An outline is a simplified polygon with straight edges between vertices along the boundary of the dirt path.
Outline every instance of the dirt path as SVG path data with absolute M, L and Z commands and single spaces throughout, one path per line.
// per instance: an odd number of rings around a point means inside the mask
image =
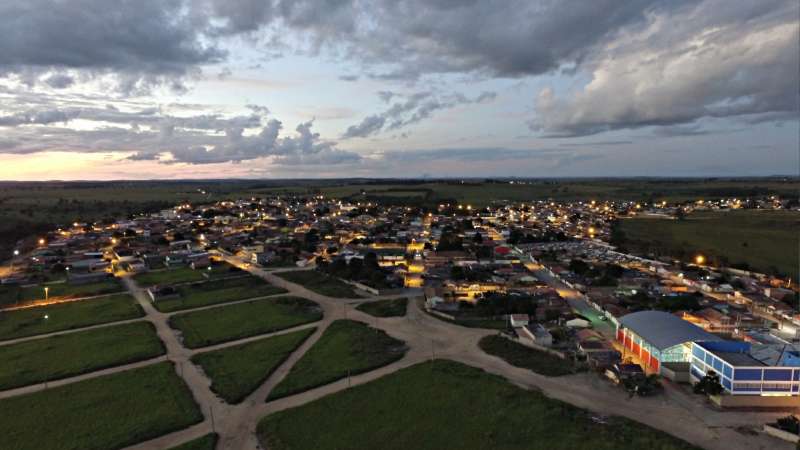
M 537 389 L 549 396 L 601 414 L 624 416 L 682 438 L 696 445 L 715 450 L 790 449 L 791 445 L 760 434 L 755 436 L 738 433 L 733 429 L 740 425 L 761 424 L 780 415 L 769 413 L 724 413 L 698 405 L 694 399 L 679 397 L 685 394 L 676 390 L 655 398 L 628 398 L 624 393 L 593 375 L 585 374 L 554 378 L 545 377 L 510 365 L 500 359 L 482 352 L 476 344 L 481 338 L 497 331 L 462 327 L 433 318 L 421 310 L 415 301 L 409 301 L 407 316 L 399 318 L 375 318 L 354 309 L 358 301 L 327 297 L 285 280 L 268 271 L 250 265 L 245 270 L 289 291 L 286 295 L 305 297 L 318 303 L 325 313 L 321 321 L 270 334 L 282 334 L 305 328 L 316 327 L 316 331 L 258 388 L 239 405 L 227 405 L 209 390 L 210 380 L 188 359 L 194 354 L 240 344 L 269 336 L 262 335 L 195 350 L 185 349 L 167 322 L 170 315 L 156 311 L 142 289 L 128 278 L 123 282 L 147 313 L 145 319 L 153 323 L 167 350 L 166 358 L 176 362 L 176 371 L 186 382 L 204 413 L 204 421 L 191 427 L 130 447 L 137 450 L 151 450 L 169 448 L 213 431 L 221 435 L 218 449 L 251 450 L 260 448 L 255 433 L 257 422 L 270 413 L 301 405 L 333 393 L 380 378 L 401 369 L 435 358 L 447 358 L 495 373 L 526 389 Z M 315 344 L 331 321 L 344 318 L 359 320 L 384 331 L 391 336 L 404 341 L 409 349 L 404 358 L 381 368 L 274 401 L 264 402 L 270 391 L 285 377 L 296 362 Z M 367 298 L 362 301 L 403 297 L 405 294 Z M 241 261 L 231 257 L 225 257 L 231 264 L 242 266 Z M 126 365 L 109 370 L 125 370 Z

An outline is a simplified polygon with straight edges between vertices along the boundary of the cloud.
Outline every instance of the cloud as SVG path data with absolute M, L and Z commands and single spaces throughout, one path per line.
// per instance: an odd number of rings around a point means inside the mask
M 131 92 L 158 84 L 166 84 L 175 89 L 181 89 L 180 78 L 195 71 L 201 65 L 220 61 L 225 53 L 202 37 L 206 28 L 205 21 L 193 21 L 187 16 L 185 5 L 179 1 L 144 0 L 133 2 L 117 2 L 111 8 L 105 0 L 28 0 L 21 1 L 0 2 L 0 75 L 40 73 L 66 69 L 82 71 L 85 75 L 114 74 L 118 89 Z M 61 88 L 70 84 L 64 75 L 54 75 L 44 81 L 52 86 Z
M 800 25 L 797 21 L 798 5 L 794 0 L 771 0 L 757 3 L 708 0 L 677 9 L 669 13 L 649 14 L 647 23 L 638 28 L 627 30 L 606 45 L 606 50 L 587 57 L 582 66 L 590 75 L 590 80 L 582 89 L 559 96 L 549 86 L 540 91 L 535 102 L 537 116 L 531 126 L 551 136 L 582 136 L 618 129 L 685 124 L 704 118 L 740 117 L 756 121 L 765 114 L 770 120 L 797 116 L 796 94 L 799 83 Z M 672 128 L 676 132 L 704 133 L 700 129 Z
M 461 105 L 492 101 L 497 97 L 495 92 L 484 92 L 471 99 L 459 93 L 453 93 L 435 94 L 429 91 L 417 92 L 407 96 L 388 91 L 381 91 L 377 94 L 383 102 L 388 103 L 394 98 L 403 98 L 378 114 L 367 116 L 360 123 L 349 126 L 343 134 L 341 138 L 346 139 L 358 137 L 367 137 L 378 133 L 383 130 L 397 130 L 419 122 L 430 117 L 436 110 L 449 109 Z

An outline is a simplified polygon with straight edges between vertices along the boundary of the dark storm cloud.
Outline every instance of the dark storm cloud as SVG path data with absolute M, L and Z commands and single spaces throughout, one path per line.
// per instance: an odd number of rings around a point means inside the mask
M 185 15 L 182 2 L 174 0 L 148 0 L 109 2 L 105 0 L 26 0 L 0 2 L 0 74 L 46 71 L 53 69 L 71 69 L 120 75 L 120 87 L 129 90 L 170 79 L 176 88 L 180 87 L 173 79 L 187 74 L 200 65 L 220 60 L 224 53 L 201 39 L 206 25 L 189 20 Z M 56 84 L 64 86 L 65 78 L 59 78 Z

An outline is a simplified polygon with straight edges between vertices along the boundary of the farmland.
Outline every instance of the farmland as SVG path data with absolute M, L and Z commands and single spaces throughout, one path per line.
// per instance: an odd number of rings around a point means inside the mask
M 638 218 L 621 220 L 619 226 L 624 235 L 623 246 L 630 250 L 653 255 L 668 255 L 691 260 L 695 254 L 704 254 L 711 263 L 723 263 L 744 268 L 748 267 L 766 273 L 781 273 L 796 277 L 800 271 L 798 251 L 800 247 L 800 214 L 796 212 L 744 210 L 724 212 L 697 212 L 689 215 L 683 220 L 673 220 L 653 218 Z

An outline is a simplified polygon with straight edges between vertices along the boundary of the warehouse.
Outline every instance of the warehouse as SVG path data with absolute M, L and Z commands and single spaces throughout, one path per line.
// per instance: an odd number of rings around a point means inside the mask
M 658 311 L 640 311 L 623 316 L 619 321 L 616 337 L 622 346 L 639 358 L 647 371 L 653 373 L 660 373 L 662 363 L 690 363 L 693 342 L 719 341 L 723 339 L 669 313 Z

